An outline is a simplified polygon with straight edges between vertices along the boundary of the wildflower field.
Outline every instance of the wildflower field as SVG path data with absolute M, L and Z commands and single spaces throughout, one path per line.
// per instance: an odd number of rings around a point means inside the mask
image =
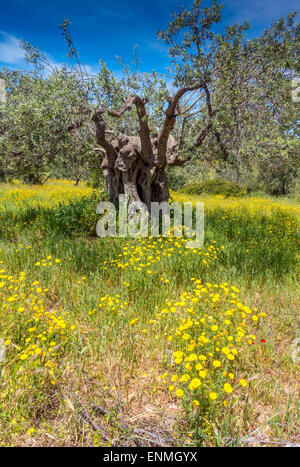
M 248 198 L 239 199 L 214 196 L 203 198 L 205 210 L 205 241 L 202 249 L 185 248 L 186 239 L 172 236 L 164 238 L 97 238 L 95 234 L 97 203 L 101 194 L 81 183 L 76 188 L 71 181 L 49 181 L 43 186 L 26 186 L 18 183 L 0 184 L 0 336 L 2 340 L 0 371 L 0 441 L 2 446 L 228 446 L 290 444 L 299 442 L 299 363 L 297 343 L 299 337 L 299 204 L 270 199 Z M 171 199 L 175 201 L 201 200 L 172 191 Z

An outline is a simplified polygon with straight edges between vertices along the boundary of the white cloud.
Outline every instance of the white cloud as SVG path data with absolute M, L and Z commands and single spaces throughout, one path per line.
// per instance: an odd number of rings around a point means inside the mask
M 3 31 L 0 31 L 0 66 L 6 66 L 11 69 L 17 69 L 21 68 L 24 70 L 28 70 L 32 69 L 32 66 L 26 62 L 24 55 L 24 50 L 20 46 L 20 39 L 13 35 Z M 52 69 L 59 69 L 63 66 L 63 62 L 57 62 L 51 55 L 47 53 L 42 51 L 46 57 L 49 67 L 45 66 L 44 74 L 48 75 Z M 97 68 L 91 65 L 85 64 L 84 63 L 84 67 L 87 73 L 93 75 L 97 74 Z
M 83 66 L 84 70 L 86 71 L 88 75 L 96 75 L 98 72 L 100 67 L 89 65 L 84 63 Z
M 168 47 L 163 44 L 162 42 L 157 39 L 158 40 L 148 40 L 144 41 L 145 45 L 151 50 L 162 54 L 165 56 L 169 56 L 169 54 Z
M 20 39 L 15 36 L 4 31 L 0 31 L 0 64 L 3 65 L 8 66 L 8 68 L 17 69 L 21 68 L 25 70 L 33 68 L 26 62 L 24 51 L 20 45 Z M 44 53 L 51 68 L 60 68 L 62 65 L 62 63 L 57 62 L 50 54 Z M 48 72 L 46 69 L 45 71 L 46 75 Z
M 19 44 L 19 39 L 13 35 L 7 33 L 0 30 L 0 62 L 8 64 L 18 64 L 24 62 L 24 52 L 21 48 Z

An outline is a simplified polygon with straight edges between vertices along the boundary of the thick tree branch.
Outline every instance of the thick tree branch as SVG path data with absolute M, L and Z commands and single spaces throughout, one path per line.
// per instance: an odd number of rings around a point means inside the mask
M 226 95 L 222 100 L 220 104 L 217 108 L 213 110 L 212 108 L 210 94 L 206 84 L 204 82 L 203 88 L 206 96 L 206 100 L 207 108 L 209 119 L 208 123 L 200 130 L 196 137 L 196 141 L 193 147 L 199 147 L 202 143 L 209 132 L 213 127 L 213 117 L 219 112 L 223 105 L 227 97 Z M 223 143 L 220 135 L 218 131 L 214 128 L 214 134 L 221 150 L 224 160 L 227 160 L 228 156 L 228 153 Z
M 160 167 L 164 167 L 166 164 L 166 152 L 168 139 L 171 131 L 173 130 L 177 115 L 176 110 L 178 103 L 185 93 L 201 88 L 203 84 L 198 84 L 196 85 L 183 87 L 177 91 L 173 97 L 169 101 L 169 105 L 165 112 L 166 115 L 163 126 L 158 138 L 157 153 L 157 159 L 156 164 Z
M 150 130 L 147 122 L 148 118 L 145 105 L 147 101 L 136 95 L 132 95 L 127 98 L 122 107 L 118 111 L 114 111 L 107 109 L 108 114 L 114 117 L 121 117 L 126 111 L 131 109 L 134 104 L 136 107 L 140 126 L 139 133 L 141 141 L 141 151 L 148 164 L 152 166 L 154 162 L 151 140 Z
M 201 96 L 203 95 L 199 96 L 199 98 L 194 101 L 188 108 L 184 110 L 185 109 L 181 109 L 180 114 L 181 115 L 185 115 L 189 113 L 191 109 L 193 109 L 197 103 L 201 100 L 203 96 Z M 195 112 L 193 113 L 198 113 L 202 110 L 201 109 Z
M 106 138 L 105 135 L 105 123 L 102 116 L 103 112 L 102 110 L 96 110 L 92 116 L 92 120 L 95 124 L 96 128 L 96 137 L 97 141 L 101 147 L 103 147 L 106 153 L 107 157 L 107 167 L 110 168 L 114 168 L 115 160 L 116 162 L 117 155 L 113 146 Z
M 197 147 L 201 146 L 202 143 L 212 127 L 212 121 L 209 121 L 199 132 L 196 137 L 196 141 L 194 146 Z
M 212 109 L 210 93 L 206 84 L 205 83 L 203 87 L 206 97 L 206 101 L 209 118 L 212 120 L 214 114 Z M 228 154 L 224 144 L 223 143 L 221 137 L 219 133 L 215 128 L 214 130 L 214 134 L 221 151 L 223 156 L 223 159 L 226 161 L 228 157 Z

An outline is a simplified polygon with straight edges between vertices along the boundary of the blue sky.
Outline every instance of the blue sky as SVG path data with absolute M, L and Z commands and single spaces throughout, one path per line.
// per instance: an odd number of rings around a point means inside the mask
M 88 0 L 84 1 L 70 0 L 51 1 L 47 0 L 12 0 L 1 5 L 0 13 L 0 67 L 4 66 L 11 69 L 24 69 L 25 65 L 22 51 L 18 45 L 19 38 L 23 38 L 39 48 L 48 56 L 50 61 L 58 65 L 66 60 L 66 47 L 58 26 L 67 17 L 71 22 L 71 33 L 82 62 L 88 65 L 88 71 L 97 71 L 98 59 L 103 59 L 114 72 L 121 70 L 115 56 L 120 56 L 123 60 L 128 62 L 133 59 L 133 46 L 137 43 L 141 59 L 140 70 L 149 72 L 155 69 L 163 74 L 170 63 L 166 47 L 156 38 L 157 29 L 166 29 L 171 11 L 182 4 L 188 7 L 193 0 Z M 273 19 L 286 15 L 289 11 L 299 10 L 299 0 L 223 0 L 223 23 L 228 24 L 248 20 L 252 26 L 249 35 L 254 36 L 260 33 Z

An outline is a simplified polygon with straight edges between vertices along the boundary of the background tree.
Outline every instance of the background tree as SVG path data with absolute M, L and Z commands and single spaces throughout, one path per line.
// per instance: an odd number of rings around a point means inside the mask
M 296 177 L 299 164 L 299 139 L 297 135 L 297 107 L 291 100 L 291 81 L 299 72 L 299 36 L 300 26 L 296 22 L 296 13 L 291 13 L 287 18 L 276 21 L 258 38 L 250 40 L 245 37 L 245 32 L 249 29 L 249 24 L 227 26 L 222 34 L 214 33 L 213 26 L 221 20 L 221 6 L 214 2 L 211 8 L 201 8 L 201 1 L 195 1 L 192 8 L 188 10 L 181 8 L 178 13 L 173 13 L 171 21 L 167 30 L 159 32 L 159 36 L 169 46 L 173 60 L 176 85 L 187 85 L 198 79 L 202 84 L 194 101 L 196 105 L 190 115 L 184 108 L 182 112 L 183 127 L 189 121 L 189 131 L 183 139 L 181 146 L 187 159 L 197 158 L 218 173 L 237 181 L 245 182 L 252 171 L 258 171 L 262 180 L 266 180 L 266 165 L 261 162 L 266 159 L 266 138 L 269 142 L 268 149 L 277 159 L 276 167 L 288 165 L 289 178 Z M 282 151 L 282 140 L 296 151 L 292 158 Z M 283 172 L 275 169 L 270 177 L 280 177 Z M 283 162 L 279 164 L 280 154 Z
M 86 112 L 86 93 L 76 73 L 64 68 L 60 70 L 53 70 L 46 78 L 38 70 L 32 73 L 27 73 L 3 70 L 0 74 L 7 84 L 7 101 L 1 108 L 0 133 L 0 144 L 1 164 L 7 175 L 13 175 L 21 178 L 30 183 L 39 183 L 56 172 L 62 175 L 78 178 L 83 168 L 87 166 L 87 161 L 95 156 L 92 150 L 92 140 L 88 128 L 83 119 L 79 122 L 82 112 Z

